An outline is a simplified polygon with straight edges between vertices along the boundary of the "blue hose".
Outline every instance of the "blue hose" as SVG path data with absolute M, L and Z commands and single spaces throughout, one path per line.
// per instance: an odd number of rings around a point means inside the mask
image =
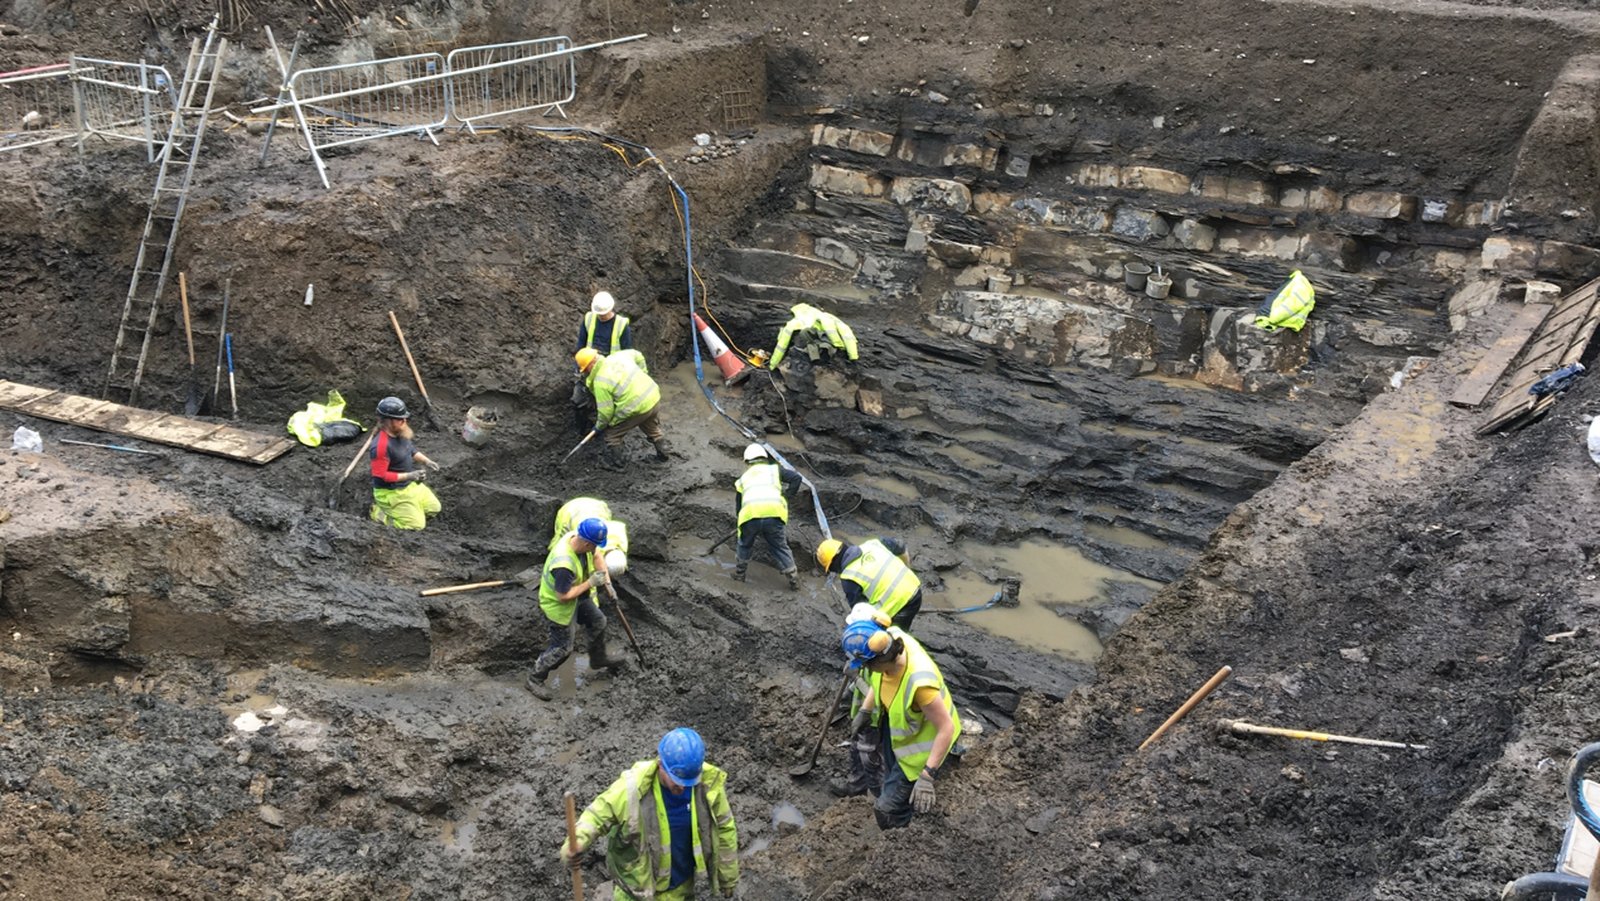
M 1502 890 L 1500 897 L 1503 901 L 1553 898 L 1557 901 L 1581 901 L 1587 896 L 1589 880 L 1563 873 L 1545 872 L 1527 875 L 1507 884 Z M 1567 770 L 1567 789 L 1568 799 L 1576 818 L 1591 834 L 1600 840 L 1600 818 L 1589 805 L 1583 793 L 1584 778 L 1587 771 L 1600 756 L 1600 741 L 1583 747 L 1574 756 Z
M 985 603 L 957 609 L 940 611 L 953 615 L 958 614 L 965 614 L 989 609 L 999 604 L 1003 598 L 1004 589 L 996 592 L 992 598 Z

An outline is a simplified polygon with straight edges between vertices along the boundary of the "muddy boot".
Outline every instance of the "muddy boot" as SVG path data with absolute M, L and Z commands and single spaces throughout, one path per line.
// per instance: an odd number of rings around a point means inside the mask
M 737 564 L 735 571 L 732 576 L 733 580 L 737 582 L 745 582 L 747 577 L 747 564 Z
M 589 665 L 592 670 L 606 670 L 614 674 L 619 673 L 625 669 L 625 661 L 620 658 L 610 658 L 603 636 L 593 636 L 588 643 Z
M 800 586 L 797 569 L 782 573 L 786 576 L 790 590 L 798 590 Z
M 829 790 L 832 795 L 840 798 L 866 795 L 868 790 L 865 784 L 858 784 L 849 779 L 832 780 L 829 785 Z
M 668 462 L 670 458 L 671 448 L 667 439 L 663 438 L 654 442 L 656 457 L 657 461 L 663 463 Z
M 534 671 L 528 677 L 525 683 L 525 688 L 536 697 L 544 701 L 552 701 L 555 695 L 553 689 L 545 683 L 548 674 L 544 672 Z
M 601 468 L 612 471 L 622 471 L 625 466 L 623 455 L 620 448 L 612 445 L 604 445 L 600 451 L 598 464 Z

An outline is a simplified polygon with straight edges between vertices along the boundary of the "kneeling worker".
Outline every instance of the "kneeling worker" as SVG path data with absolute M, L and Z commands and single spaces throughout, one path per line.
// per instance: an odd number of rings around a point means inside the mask
M 802 483 L 799 474 L 776 463 L 761 444 L 752 443 L 745 449 L 743 459 L 750 468 L 735 482 L 738 538 L 736 546 L 736 568 L 733 579 L 744 582 L 757 537 L 763 539 L 781 573 L 787 578 L 791 590 L 799 587 L 796 563 L 787 542 L 786 525 L 788 514 L 787 495 L 797 490 Z
M 626 524 L 612 517 L 611 509 L 605 501 L 596 498 L 581 497 L 568 500 L 557 512 L 550 546 L 553 550 L 562 537 L 575 530 L 584 519 L 595 518 L 605 521 L 607 537 L 600 547 L 608 574 L 613 577 L 622 575 L 627 569 L 628 535 Z
M 595 399 L 597 410 L 594 431 L 604 441 L 605 464 L 618 469 L 622 465 L 621 446 L 627 431 L 639 427 L 655 448 L 657 460 L 667 462 L 670 448 L 659 423 L 658 408 L 661 389 L 649 375 L 642 354 L 634 350 L 626 350 L 607 356 L 601 355 L 592 348 L 584 347 L 575 354 L 574 359 Z
M 940 671 L 921 644 L 898 627 L 866 619 L 846 626 L 840 643 L 852 669 L 866 668 L 869 688 L 853 725 L 855 731 L 871 728 L 870 723 L 876 717 L 886 760 L 875 794 L 874 815 L 882 830 L 907 826 L 915 814 L 929 814 L 935 807 L 934 780 L 961 731 L 960 718 Z
M 857 341 L 852 329 L 839 318 L 808 304 L 801 303 L 791 307 L 792 319 L 780 330 L 768 367 L 774 370 L 778 368 L 797 333 L 808 335 L 827 342 L 834 349 L 844 352 L 852 363 L 859 358 Z
M 373 491 L 373 503 L 368 515 L 372 520 L 403 530 L 422 530 L 428 517 L 441 511 L 439 498 L 423 482 L 425 474 L 416 464 L 421 464 L 437 472 L 438 464 L 416 450 L 407 407 L 399 397 L 384 397 L 377 406 L 378 431 L 370 447 L 369 462 Z
M 902 541 L 892 538 L 868 540 L 857 547 L 832 538 L 821 541 L 816 552 L 816 559 L 825 572 L 839 574 L 847 604 L 851 606 L 864 602 L 876 608 L 896 626 L 908 631 L 923 602 L 920 580 L 910 568 L 908 551 Z
M 591 669 L 611 668 L 621 663 L 608 658 L 604 638 L 606 620 L 593 599 L 593 590 L 606 584 L 608 577 L 603 556 L 596 551 L 607 540 L 607 527 L 602 519 L 588 518 L 579 523 L 577 528 L 557 541 L 547 555 L 539 588 L 540 607 L 549 624 L 550 636 L 548 645 L 537 659 L 526 683 L 527 689 L 542 700 L 551 700 L 555 694 L 545 683 L 549 673 L 563 663 L 571 653 L 574 617 L 588 632 L 589 662 Z
M 576 823 L 576 849 L 563 842 L 560 854 L 563 863 L 592 846 L 599 836 L 607 836 L 606 863 L 615 880 L 613 901 L 654 898 L 658 901 L 681 901 L 694 898 L 696 872 L 704 872 L 712 892 L 732 897 L 739 878 L 737 829 L 726 794 L 726 773 L 705 761 L 705 744 L 696 730 L 681 726 L 667 733 L 658 744 L 658 758 L 635 763 L 586 808 Z

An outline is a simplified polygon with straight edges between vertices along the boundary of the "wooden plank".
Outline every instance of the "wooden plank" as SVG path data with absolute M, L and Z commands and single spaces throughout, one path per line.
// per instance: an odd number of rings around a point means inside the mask
M 0 380 L 0 409 L 11 409 L 29 415 L 260 465 L 276 459 L 295 445 L 292 439 L 251 432 L 228 425 L 204 422 L 86 397 Z
M 1475 407 L 1481 404 L 1506 370 L 1553 308 L 1547 304 L 1529 304 L 1520 308 L 1495 342 L 1466 378 L 1460 382 L 1450 399 L 1450 403 L 1464 407 Z

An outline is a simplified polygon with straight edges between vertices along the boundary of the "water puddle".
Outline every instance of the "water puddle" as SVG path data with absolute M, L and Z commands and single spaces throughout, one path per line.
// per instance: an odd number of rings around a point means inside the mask
M 1101 544 L 1115 544 L 1132 548 L 1156 550 L 1165 550 L 1169 547 L 1166 542 L 1158 538 L 1128 527 L 1090 522 L 1084 522 L 1083 527 L 1085 535 Z
M 468 803 L 458 818 L 444 821 L 440 827 L 439 841 L 444 847 L 461 854 L 472 854 L 479 831 L 479 824 L 487 812 L 498 806 L 510 806 L 524 810 L 532 807 L 537 801 L 536 793 L 530 784 L 523 782 L 513 782 L 500 787 L 492 793 Z M 500 818 L 510 821 L 515 819 L 507 814 Z
M 960 465 L 973 469 L 988 471 L 1003 465 L 999 460 L 985 454 L 975 451 L 960 442 L 937 448 L 936 452 L 945 455 Z
M 901 480 L 885 477 L 878 477 L 861 475 L 852 478 L 851 483 L 858 486 L 871 486 L 890 494 L 912 500 L 921 499 L 921 492 L 911 483 Z
M 1075 548 L 1033 539 L 1018 546 L 996 546 L 964 541 L 956 547 L 969 566 L 944 576 L 945 591 L 925 595 L 927 604 L 939 609 L 957 609 L 987 602 L 999 587 L 978 573 L 993 569 L 1015 574 L 1023 580 L 1017 608 L 998 607 L 961 615 L 964 620 L 991 633 L 1012 639 L 1026 646 L 1090 664 L 1100 655 L 1101 646 L 1094 632 L 1074 620 L 1054 613 L 1053 606 L 1092 607 L 1104 600 L 1107 583 L 1118 581 L 1154 583 L 1090 560 Z

